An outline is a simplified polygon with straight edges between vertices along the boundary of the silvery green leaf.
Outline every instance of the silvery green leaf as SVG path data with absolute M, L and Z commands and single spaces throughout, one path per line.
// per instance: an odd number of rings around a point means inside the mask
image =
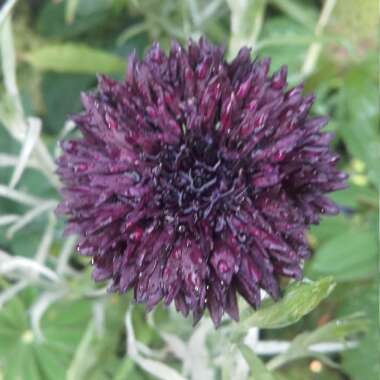
M 268 364 L 268 368 L 275 369 L 295 360 L 308 357 L 316 357 L 323 361 L 330 366 L 337 367 L 336 363 L 332 361 L 323 353 L 336 352 L 354 347 L 355 343 L 346 339 L 358 334 L 366 332 L 368 328 L 368 320 L 362 316 L 358 315 L 336 320 L 328 323 L 312 332 L 306 332 L 301 334 L 296 337 L 285 352 L 273 358 Z
M 85 379 L 86 373 L 88 369 L 92 366 L 97 358 L 93 351 L 93 346 L 96 335 L 96 328 L 93 319 L 88 325 L 77 349 L 74 355 L 74 357 L 67 371 L 67 380 L 80 380 Z
M 240 346 L 240 350 L 248 364 L 250 368 L 251 373 L 250 380 L 275 380 L 275 378 L 272 374 L 269 369 L 267 369 L 264 363 L 256 356 L 252 350 L 245 345 Z
M 227 0 L 231 12 L 230 23 L 231 35 L 229 45 L 229 56 L 231 57 L 235 56 L 240 48 L 244 46 L 253 47 L 260 32 L 263 22 L 266 6 L 266 0 Z
M 1 28 L 6 18 L 9 14 L 17 2 L 17 0 L 7 0 L 2 6 L 0 9 L 0 28 Z
M 76 13 L 80 0 L 67 0 L 66 5 L 65 12 L 65 16 L 66 22 L 70 23 L 74 21 Z
M 28 122 L 28 126 L 22 148 L 20 154 L 9 184 L 10 188 L 14 188 L 17 184 L 21 177 L 25 168 L 26 168 L 31 154 L 39 138 L 41 131 L 41 123 L 40 119 L 34 118 L 29 118 Z
M 8 186 L 0 185 L 0 197 L 2 197 L 16 202 L 30 206 L 36 206 L 40 205 L 45 202 L 44 201 L 43 199 L 30 195 L 27 193 L 9 188 Z
M 37 206 L 33 208 L 28 211 L 18 219 L 16 223 L 11 226 L 7 231 L 6 234 L 9 239 L 13 237 L 15 233 L 23 228 L 30 223 L 36 218 L 42 214 L 49 211 L 54 209 L 57 205 L 57 201 L 48 200 L 50 201 L 41 201 Z
M 127 332 L 127 348 L 128 356 L 141 368 L 145 371 L 152 375 L 161 380 L 187 380 L 182 376 L 177 371 L 163 363 L 156 360 L 149 359 L 142 356 L 139 351 L 139 346 L 135 336 L 133 327 L 132 322 L 132 308 L 131 306 L 126 315 L 125 320 L 125 324 Z

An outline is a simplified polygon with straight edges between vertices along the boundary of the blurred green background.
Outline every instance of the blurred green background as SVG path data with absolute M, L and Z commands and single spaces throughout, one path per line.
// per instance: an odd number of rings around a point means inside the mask
M 122 379 L 207 380 L 377 380 L 380 375 L 379 300 L 378 289 L 380 150 L 378 68 L 379 4 L 376 0 L 20 0 L 3 1 L 0 10 L 1 59 L 0 96 L 0 380 Z M 106 73 L 116 78 L 123 78 L 129 52 L 135 50 L 141 57 L 154 40 L 167 50 L 173 37 L 182 42 L 202 35 L 226 47 L 227 57 L 233 57 L 242 45 L 252 46 L 252 56 L 270 56 L 273 72 L 284 64 L 288 65 L 290 86 L 304 80 L 307 92 L 314 92 L 318 97 L 312 112 L 332 117 L 327 129 L 337 133 L 332 147 L 342 155 L 341 168 L 350 174 L 349 189 L 332 195 L 343 211 L 339 216 L 327 218 L 311 229 L 308 238 L 315 254 L 306 266 L 306 277 L 314 282 L 290 289 L 284 301 L 277 306 L 268 304 L 258 316 L 243 306 L 241 326 L 227 321 L 215 332 L 207 315 L 197 328 L 174 312 L 161 308 L 147 316 L 143 307 L 132 305 L 129 296 L 105 295 L 104 284 L 96 285 L 91 282 L 88 260 L 73 255 L 75 239 L 62 236 L 63 222 L 55 217 L 54 209 L 59 198 L 53 160 L 59 153 L 57 139 L 75 132 L 67 116 L 80 110 L 80 92 L 94 88 L 97 73 Z M 245 334 L 254 326 L 261 327 L 250 331 L 250 350 L 243 344 Z M 265 343 L 271 342 L 275 347 L 272 353 Z

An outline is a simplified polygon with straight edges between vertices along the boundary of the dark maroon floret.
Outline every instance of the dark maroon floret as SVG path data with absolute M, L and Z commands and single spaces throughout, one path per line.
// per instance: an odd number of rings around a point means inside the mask
M 121 83 L 101 75 L 97 91 L 81 96 L 85 111 L 74 118 L 82 134 L 81 138 L 62 141 L 63 154 L 58 161 L 58 172 L 64 185 L 59 211 L 68 217 L 66 232 L 79 234 L 78 250 L 80 254 L 91 256 L 94 267 L 93 276 L 96 281 L 112 280 L 111 290 L 122 293 L 133 288 L 136 302 L 145 303 L 150 310 L 162 300 L 167 306 L 173 301 L 182 314 L 192 313 L 196 323 L 207 307 L 216 326 L 225 312 L 238 320 L 237 292 L 255 309 L 260 305 L 260 290 L 264 289 L 276 300 L 280 295 L 279 280 L 281 276 L 298 279 L 302 278 L 302 262 L 310 254 L 305 234 L 309 225 L 318 223 L 322 214 L 335 214 L 339 210 L 324 194 L 346 187 L 346 175 L 335 169 L 339 157 L 328 149 L 333 135 L 320 131 L 327 122 L 327 117 L 310 117 L 309 112 L 314 100 L 313 96 L 304 96 L 302 85 L 287 90 L 285 66 L 272 76 L 268 75 L 269 59 L 251 61 L 250 49 L 243 48 L 232 62 L 226 62 L 223 49 L 201 39 L 198 43 L 190 41 L 186 50 L 174 42 L 168 56 L 155 43 L 143 61 L 130 57 L 126 77 Z

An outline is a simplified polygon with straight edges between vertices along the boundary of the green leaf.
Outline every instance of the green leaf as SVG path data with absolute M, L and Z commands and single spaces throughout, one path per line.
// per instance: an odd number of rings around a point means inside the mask
M 338 319 L 330 322 L 320 327 L 313 332 L 303 334 L 302 341 L 308 346 L 315 344 L 324 342 L 339 341 L 346 341 L 350 337 L 354 335 L 368 331 L 369 324 L 369 320 L 361 314 L 357 314 L 342 319 Z
M 245 345 L 240 346 L 240 350 L 248 364 L 250 368 L 251 374 L 250 380 L 275 380 L 275 378 L 270 371 L 266 367 L 262 361 L 258 358 L 250 348 Z
M 80 98 L 80 93 L 94 87 L 95 83 L 95 79 L 93 75 L 47 72 L 46 72 L 43 74 L 41 86 L 43 99 L 46 108 L 46 112 L 44 116 L 44 131 L 57 135 L 62 130 L 62 126 L 69 115 L 80 111 L 81 107 Z M 66 96 L 62 96 L 63 92 Z
M 129 378 L 128 375 L 129 377 L 134 370 L 135 366 L 135 365 L 133 360 L 129 358 L 125 358 L 122 362 L 120 366 L 114 376 L 113 380 L 123 380 Z
M 340 100 L 340 116 L 339 133 L 347 146 L 351 155 L 365 163 L 367 167 L 368 175 L 374 184 L 380 187 L 380 136 L 378 128 L 380 115 L 379 108 L 379 96 L 376 84 L 376 71 L 371 61 L 369 61 L 364 64 L 358 65 L 349 70 L 344 80 L 345 86 L 342 88 Z
M 76 37 L 102 26 L 111 17 L 109 10 L 110 4 L 110 0 L 80 0 L 75 10 L 75 16 L 70 23 L 67 22 L 68 12 L 69 11 L 67 1 L 62 1 L 58 3 L 54 2 L 45 2 L 41 10 L 38 14 L 36 29 L 37 33 L 43 37 L 51 39 L 64 39 Z M 97 42 L 99 34 L 93 39 Z M 70 18 L 73 15 L 71 7 L 70 12 Z
M 289 286 L 281 300 L 277 302 L 269 301 L 264 303 L 260 309 L 249 316 L 241 320 L 239 324 L 232 331 L 232 339 L 238 339 L 242 336 L 253 326 L 265 329 L 272 329 L 285 327 L 295 323 L 311 311 L 324 299 L 329 295 L 336 285 L 331 277 L 327 277 L 315 282 L 299 283 L 295 283 Z
M 343 354 L 343 367 L 346 372 L 351 375 L 353 379 L 378 380 L 380 371 L 380 360 L 379 362 L 380 352 L 379 348 L 380 336 L 377 325 L 373 325 L 373 332 L 367 335 L 365 339 L 361 343 L 357 349 L 348 351 Z
M 4 372 L 4 380 L 26 379 L 37 380 L 64 380 L 71 357 L 80 340 L 83 330 L 82 326 L 87 323 L 89 314 L 89 302 L 85 301 L 77 302 L 71 302 L 65 301 L 51 307 L 45 315 L 41 323 L 44 340 L 39 340 L 31 328 L 27 308 L 20 298 L 16 297 L 7 303 L 4 308 L 0 310 L 0 365 Z
M 377 192 L 374 187 L 369 187 L 357 186 L 350 182 L 348 188 L 331 194 L 331 197 L 333 201 L 346 207 L 359 208 L 364 206 L 367 207 L 371 207 L 375 209 L 378 207 L 378 196 Z M 330 217 L 325 219 L 331 219 Z
M 333 216 L 326 218 L 322 218 L 320 224 L 318 225 L 311 226 L 309 233 L 311 237 L 312 244 L 318 246 L 345 232 L 351 225 L 351 221 L 342 215 L 340 213 L 339 215 Z M 313 256 L 312 263 L 316 258 L 316 256 Z
M 262 27 L 263 23 L 266 6 L 266 0 L 226 0 L 231 10 L 230 22 L 231 34 L 229 45 L 229 56 L 234 57 L 242 46 L 248 46 L 250 47 L 254 45 Z
M 276 16 L 268 19 L 264 25 L 257 44 L 261 56 L 267 56 L 271 57 L 272 65 L 272 70 L 277 70 L 284 64 L 288 65 L 290 77 L 295 75 L 300 69 L 303 63 L 307 48 L 311 42 L 317 41 L 315 35 L 304 26 L 285 17 Z M 295 82 L 290 78 L 289 83 Z
M 340 296 L 341 307 L 338 310 L 338 315 L 344 315 L 348 313 L 359 312 L 364 312 L 369 319 L 371 323 L 368 333 L 356 349 L 347 351 L 342 353 L 342 366 L 346 373 L 350 375 L 352 379 L 378 380 L 380 371 L 380 348 L 379 344 L 380 340 L 379 323 L 379 297 L 378 280 L 376 279 L 370 284 L 358 284 L 354 287 L 341 286 L 343 292 Z
M 298 22 L 308 28 L 313 29 L 317 21 L 317 12 L 315 8 L 307 5 L 303 1 L 291 0 L 270 0 L 270 3 L 274 5 L 294 20 Z
M 377 235 L 375 229 L 360 225 L 356 225 L 343 231 L 322 245 L 317 251 L 311 264 L 311 272 L 323 275 L 333 275 L 338 281 L 352 281 L 369 277 L 377 273 Z
M 295 338 L 286 352 L 275 357 L 268 364 L 268 368 L 272 369 L 276 369 L 292 361 L 309 357 L 315 357 L 333 367 L 337 367 L 337 364 L 333 362 L 325 355 L 313 350 L 312 346 L 319 343 L 340 342 L 345 342 L 350 337 L 357 334 L 366 332 L 368 329 L 368 319 L 362 316 L 353 316 L 342 319 L 339 319 L 328 323 L 312 332 L 306 332 L 299 335 Z
M 94 350 L 95 340 L 96 334 L 96 330 L 94 321 L 91 321 L 88 325 L 86 330 L 77 349 L 73 360 L 71 363 L 67 373 L 67 380 L 78 380 L 85 379 L 86 373 L 91 366 L 93 366 L 97 359 Z
M 70 72 L 73 73 L 120 73 L 124 71 L 126 64 L 124 60 L 110 53 L 100 50 L 92 48 L 83 44 L 64 43 L 64 44 L 54 45 L 52 44 L 32 51 L 25 54 L 24 59 L 37 69 L 42 70 L 47 70 L 66 73 Z
M 94 310 L 97 310 L 97 318 L 94 317 L 88 325 L 77 348 L 73 359 L 68 367 L 67 380 L 74 379 L 74 380 L 89 379 L 101 379 L 108 378 L 111 373 L 116 375 L 118 368 L 119 361 L 115 357 L 120 341 L 120 335 L 124 327 L 124 316 L 127 303 L 123 297 L 113 296 L 106 300 L 97 302 L 97 304 L 93 304 Z M 132 372 L 136 367 L 132 367 Z

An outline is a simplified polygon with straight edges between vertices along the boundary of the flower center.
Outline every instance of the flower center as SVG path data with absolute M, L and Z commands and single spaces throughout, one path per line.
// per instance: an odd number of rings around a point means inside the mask
M 153 179 L 156 191 L 154 198 L 155 204 L 163 209 L 167 221 L 174 221 L 184 232 L 186 223 L 195 223 L 200 220 L 207 219 L 214 221 L 220 215 L 236 209 L 244 199 L 246 187 L 245 175 L 241 163 L 226 158 L 214 138 L 208 136 L 204 137 L 187 137 L 177 146 L 169 145 L 165 146 L 156 157 L 153 172 Z

